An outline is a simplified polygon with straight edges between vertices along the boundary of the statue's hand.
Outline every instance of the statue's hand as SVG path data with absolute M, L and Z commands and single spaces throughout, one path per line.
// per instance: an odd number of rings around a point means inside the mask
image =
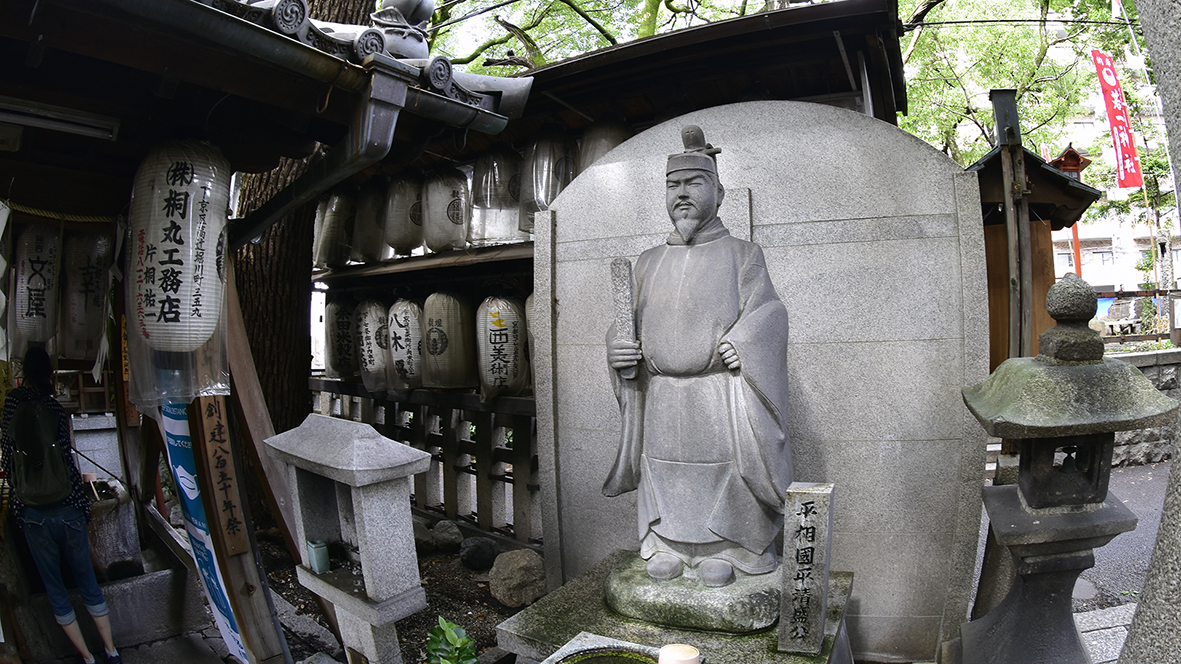
M 737 370 L 741 368 L 741 363 L 739 359 L 737 351 L 729 341 L 722 341 L 718 347 L 718 351 L 723 361 L 730 370 Z
M 640 345 L 637 341 L 615 338 L 608 344 L 607 351 L 609 365 L 612 369 L 621 370 L 636 366 L 643 358 Z

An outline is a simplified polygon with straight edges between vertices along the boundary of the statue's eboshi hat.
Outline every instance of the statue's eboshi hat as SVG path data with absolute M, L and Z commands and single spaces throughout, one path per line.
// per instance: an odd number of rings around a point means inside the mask
M 716 156 L 721 150 L 705 142 L 703 131 L 697 125 L 689 125 L 682 128 L 682 138 L 685 149 L 682 153 L 670 155 L 667 162 L 666 175 L 676 171 L 689 170 L 703 170 L 711 173 L 717 178 Z

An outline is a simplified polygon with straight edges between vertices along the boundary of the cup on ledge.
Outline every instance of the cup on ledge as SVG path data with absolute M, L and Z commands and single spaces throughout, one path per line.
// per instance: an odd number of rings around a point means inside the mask
M 658 660 L 659 664 L 700 664 L 700 655 L 698 650 L 693 646 L 682 644 L 669 644 L 660 648 Z

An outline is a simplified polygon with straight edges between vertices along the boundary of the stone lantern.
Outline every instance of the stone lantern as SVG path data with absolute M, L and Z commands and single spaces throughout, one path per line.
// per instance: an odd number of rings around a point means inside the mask
M 420 583 L 409 500 L 412 475 L 428 470 L 431 455 L 379 435 L 371 425 L 311 413 L 299 427 L 267 439 L 268 454 L 288 464 L 295 495 L 296 541 L 303 546 L 297 572 L 299 583 L 335 605 L 341 634 L 350 662 L 359 662 L 358 654 L 373 664 L 402 664 L 394 622 L 427 607 L 425 593 Z M 361 569 L 343 562 L 327 566 L 317 553 L 335 541 L 357 546 Z
M 1039 336 L 1041 354 L 1035 358 L 1009 358 L 982 383 L 963 389 L 964 402 L 990 435 L 1017 441 L 1021 452 L 1018 484 L 984 488 L 984 501 L 994 538 L 1012 552 L 1017 576 L 1007 597 L 987 615 L 961 626 L 960 660 L 965 663 L 1085 663 L 1090 661 L 1070 615 L 1072 590 L 1079 574 L 1094 565 L 1093 549 L 1106 545 L 1118 534 L 1134 529 L 1138 519 L 1108 490 L 1115 431 L 1161 426 L 1176 421 L 1178 404 L 1157 391 L 1135 366 L 1105 357 L 1100 335 L 1086 326 L 1096 311 L 1097 299 L 1091 286 L 1074 274 L 1068 274 L 1047 293 L 1047 309 L 1058 325 Z

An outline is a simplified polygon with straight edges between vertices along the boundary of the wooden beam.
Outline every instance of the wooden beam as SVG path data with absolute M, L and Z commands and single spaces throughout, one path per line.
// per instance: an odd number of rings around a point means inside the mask
M 258 484 L 263 488 L 264 497 L 277 522 L 287 548 L 296 560 L 301 560 L 301 552 L 295 542 L 296 525 L 289 474 L 286 465 L 270 456 L 265 450 L 265 440 L 275 435 L 273 423 L 263 396 L 246 331 L 237 292 L 232 259 L 230 260 L 227 278 L 227 350 L 229 357 L 234 411 L 240 427 L 239 434 L 250 456 Z
M 232 403 L 239 436 L 251 457 L 256 480 L 277 523 L 286 545 L 294 560 L 302 560 L 300 548 L 295 539 L 296 525 L 289 472 L 285 464 L 271 457 L 265 450 L 265 440 L 276 433 L 263 396 L 242 316 L 231 257 L 227 264 L 227 349 L 230 364 Z M 334 606 L 318 595 L 317 601 L 333 633 L 342 641 Z

